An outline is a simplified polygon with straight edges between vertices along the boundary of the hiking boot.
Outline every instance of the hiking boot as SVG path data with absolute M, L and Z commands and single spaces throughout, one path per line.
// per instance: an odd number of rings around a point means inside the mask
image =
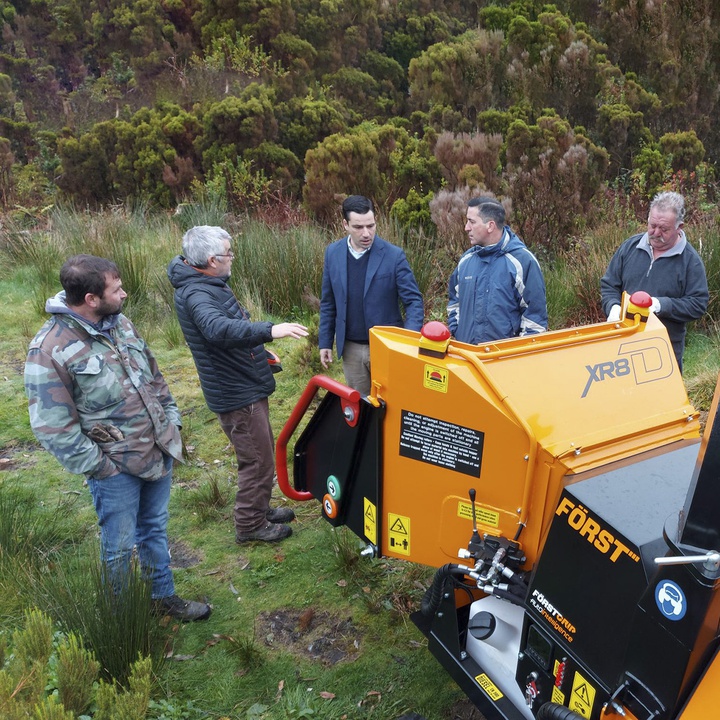
M 208 604 L 194 601 L 184 600 L 174 593 L 174 595 L 154 600 L 153 602 L 156 613 L 160 615 L 168 615 L 183 622 L 187 622 L 207 619 L 211 613 L 211 608 Z
M 272 543 L 280 541 L 292 535 L 292 528 L 288 525 L 269 522 L 257 530 L 246 533 L 236 533 L 236 542 L 239 544 L 255 541 Z
M 296 515 L 292 509 L 288 507 L 280 507 L 276 508 L 269 508 L 265 515 L 268 522 L 277 524 L 288 523 L 295 519 Z

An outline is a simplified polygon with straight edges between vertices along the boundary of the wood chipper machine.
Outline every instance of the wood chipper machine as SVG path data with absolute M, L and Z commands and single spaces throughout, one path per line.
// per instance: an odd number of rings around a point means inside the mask
M 277 470 L 281 489 L 293 500 L 319 500 L 322 514 L 332 526 L 346 526 L 364 541 L 364 555 L 393 557 L 438 568 L 413 620 L 427 638 L 429 649 L 488 720 L 570 719 L 703 720 L 720 717 L 713 691 L 720 683 L 719 633 L 720 613 L 720 425 L 717 393 L 701 440 L 699 413 L 691 406 L 664 326 L 650 310 L 650 297 L 640 292 L 625 300 L 621 320 L 475 346 L 454 341 L 444 324 L 430 321 L 421 332 L 379 327 L 370 332 L 372 392 L 367 397 L 325 376 L 314 376 L 277 440 Z M 287 472 L 287 446 L 319 389 L 327 390 L 295 442 L 292 487 Z

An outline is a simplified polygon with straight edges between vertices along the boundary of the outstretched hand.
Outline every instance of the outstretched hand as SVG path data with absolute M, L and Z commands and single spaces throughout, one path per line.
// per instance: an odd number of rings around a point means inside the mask
M 300 338 L 308 336 L 308 331 L 306 327 L 298 323 L 280 323 L 272 326 L 271 332 L 273 339 L 276 339 L 286 337 Z

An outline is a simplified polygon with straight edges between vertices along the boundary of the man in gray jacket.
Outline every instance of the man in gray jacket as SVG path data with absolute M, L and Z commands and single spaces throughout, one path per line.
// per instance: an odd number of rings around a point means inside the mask
M 647 225 L 647 232 L 631 236 L 618 248 L 601 280 L 602 307 L 610 322 L 619 319 L 622 292 L 646 291 L 652 298 L 652 310 L 666 327 L 681 373 L 683 368 L 683 358 L 687 322 L 698 319 L 706 312 L 709 299 L 707 280 L 704 265 L 698 253 L 687 241 L 683 228 L 685 210 L 683 197 L 675 192 L 661 192 L 651 202 Z
M 86 475 L 101 529 L 102 555 L 114 587 L 122 588 L 136 546 L 143 574 L 151 580 L 152 597 L 158 610 L 183 621 L 200 620 L 209 617 L 212 608 L 204 603 L 184 600 L 175 594 L 167 537 L 168 507 L 172 478 L 173 459 L 181 460 L 180 414 L 151 351 L 121 310 L 126 296 L 115 263 L 89 254 L 70 258 L 61 268 L 60 279 L 64 291 L 47 301 L 46 310 L 51 316 L 31 342 L 25 368 L 25 384 L 32 430 L 41 443 L 69 472 Z
M 175 290 L 175 305 L 181 327 L 194 359 L 204 396 L 209 408 L 218 415 L 221 426 L 234 448 L 238 465 L 234 518 L 237 543 L 253 541 L 275 542 L 291 536 L 292 530 L 288 524 L 295 516 L 291 508 L 270 508 L 270 503 L 274 474 L 274 440 L 270 424 L 268 399 L 276 387 L 264 343 L 283 337 L 301 338 L 308 335 L 307 328 L 297 323 L 253 322 L 228 285 L 233 257 L 230 235 L 221 227 L 197 226 L 187 231 L 183 238 L 183 254 L 173 259 L 168 268 L 168 275 Z

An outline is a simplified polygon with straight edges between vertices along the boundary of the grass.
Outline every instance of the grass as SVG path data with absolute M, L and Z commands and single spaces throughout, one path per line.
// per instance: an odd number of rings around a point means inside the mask
M 183 414 L 187 444 L 191 447 L 186 464 L 178 467 L 171 502 L 170 538 L 195 564 L 175 569 L 177 592 L 186 597 L 211 601 L 214 615 L 206 622 L 169 628 L 165 651 L 170 658 L 158 671 L 154 701 L 147 717 L 160 716 L 169 706 L 194 709 L 188 717 L 281 718 L 309 716 L 329 718 L 395 718 L 408 708 L 438 718 L 462 696 L 447 677 L 431 692 L 425 691 L 424 675 L 435 671 L 435 663 L 420 646 L 425 642 L 411 624 L 383 607 L 383 583 L 396 592 L 399 570 L 379 564 L 369 576 L 359 576 L 356 570 L 335 566 L 328 525 L 321 519 L 317 504 L 294 504 L 298 516 L 294 537 L 279 546 L 235 546 L 230 509 L 235 470 L 233 453 L 213 414 L 207 410 L 198 386 L 194 365 L 184 345 L 165 342 L 163 329 L 151 315 L 141 321 L 141 329 L 151 343 Z M 0 310 L 0 321 L 6 330 L 0 342 L 4 350 L 0 375 L 5 377 L 0 404 L 0 454 L 12 460 L 12 467 L 0 476 L 3 485 L 21 484 L 49 509 L 57 506 L 58 497 L 74 502 L 73 520 L 78 552 L 89 562 L 97 553 L 94 510 L 81 478 L 68 474 L 36 444 L 29 430 L 22 381 L 22 365 L 28 340 L 44 321 L 37 308 L 24 299 L 35 278 L 33 270 L 16 267 L 0 279 L 6 302 Z M 360 656 L 355 662 L 328 667 L 282 647 L 269 647 L 257 618 L 276 608 L 302 612 L 310 608 L 328 612 L 337 623 L 351 619 L 362 636 Z M 272 399 L 272 423 L 277 434 L 313 368 L 312 354 L 302 343 L 286 340 L 274 343 L 286 369 L 277 378 L 279 387 Z M 3 609 L 0 626 L 15 628 L 32 599 L 9 583 L 0 586 Z M 362 589 L 372 582 L 371 594 Z M 219 635 L 233 639 L 218 642 Z
M 56 273 L 64 256 L 84 248 L 79 239 L 87 238 L 96 252 L 116 252 L 123 276 L 145 300 L 130 305 L 127 311 L 150 343 L 183 415 L 186 462 L 176 468 L 170 507 L 170 528 L 177 592 L 186 598 L 210 601 L 214 612 L 207 622 L 164 627 L 164 663 L 158 663 L 148 718 L 218 718 L 272 720 L 302 717 L 393 720 L 405 712 L 416 712 L 434 720 L 449 718 L 451 708 L 464 697 L 427 651 L 425 640 L 409 620 L 430 580 L 431 569 L 388 560 L 370 561 L 357 556 L 359 541 L 345 530 L 333 531 L 321 517 L 317 503 L 290 503 L 297 513 L 293 537 L 277 546 L 235 546 L 231 515 L 235 472 L 234 452 L 202 397 L 194 366 L 170 309 L 171 298 L 163 269 L 178 249 L 183 228 L 202 216 L 185 209 L 181 218 L 151 217 L 141 210 L 130 216 L 91 217 L 79 212 L 60 216 L 41 238 L 54 252 L 42 252 L 26 236 L 0 271 L 0 326 L 0 458 L 8 461 L 0 476 L 0 490 L 8 491 L 17 508 L 0 506 L 0 546 L 7 548 L 29 536 L 30 546 L 50 549 L 35 556 L 59 584 L 54 593 L 60 595 L 73 584 L 68 573 L 76 560 L 79 578 L 93 578 L 88 564 L 97 557 L 96 520 L 88 491 L 81 478 L 68 474 L 36 443 L 29 428 L 21 371 L 28 342 L 43 322 L 39 295 L 57 291 Z M 308 341 L 280 340 L 272 345 L 284 362 L 271 403 L 271 420 L 276 436 L 310 376 L 320 371 L 316 347 L 317 313 L 308 296 L 317 293 L 323 248 L 332 237 L 302 227 L 283 233 L 236 219 L 230 223 L 245 264 L 233 269 L 237 292 L 250 307 L 254 318 L 303 319 L 314 333 Z M 610 229 L 583 258 L 567 257 L 546 272 L 553 328 L 579 317 L 577 283 L 581 278 L 590 299 L 604 257 L 598 247 L 609 253 L 616 239 Z M 329 630 L 351 625 L 357 641 L 357 659 L 328 666 L 312 657 L 302 644 L 279 643 L 268 624 L 271 612 L 326 622 Z M 714 326 L 692 328 L 686 355 L 686 380 L 694 403 L 707 410 L 720 365 L 720 342 Z M 24 591 L 20 572 L 0 572 L 0 629 L 13 630 L 36 599 Z M 421 237 L 401 238 L 411 252 L 423 258 L 423 285 L 440 290 L 425 303 L 442 320 L 445 266 L 430 254 L 422 256 Z M 210 209 L 204 220 L 222 222 L 220 209 Z M 132 251 L 136 243 L 147 243 L 153 250 Z M 341 364 L 333 363 L 332 376 L 341 379 Z M 12 524 L 20 516 L 25 535 Z M 286 502 L 275 489 L 277 502 Z

